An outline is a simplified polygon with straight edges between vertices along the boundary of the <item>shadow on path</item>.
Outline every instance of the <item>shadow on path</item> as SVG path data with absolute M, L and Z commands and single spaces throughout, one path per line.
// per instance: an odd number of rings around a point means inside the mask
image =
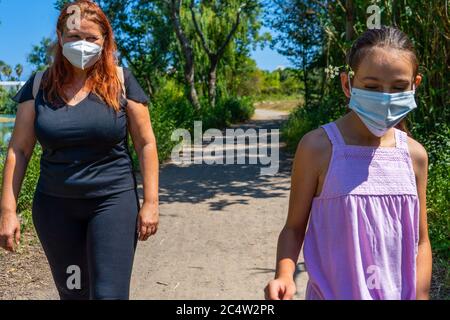
M 160 204 L 178 202 L 197 203 L 208 201 L 211 210 L 217 211 L 235 203 L 246 204 L 250 198 L 262 198 L 279 197 L 288 189 L 281 178 L 290 178 L 292 158 L 285 150 L 284 144 L 280 143 L 279 156 L 279 170 L 274 176 L 260 174 L 261 167 L 268 167 L 269 165 L 253 164 L 249 164 L 248 156 L 250 147 L 256 148 L 250 145 L 246 139 L 246 144 L 238 147 L 245 148 L 246 154 L 245 164 L 236 164 L 236 160 L 231 164 L 194 164 L 182 166 L 169 162 L 161 166 L 160 175 Z M 230 129 L 240 128 L 244 130 L 251 129 L 266 129 L 269 138 L 276 134 L 272 130 L 276 129 L 280 130 L 285 118 L 265 120 L 252 120 L 244 124 L 234 125 Z M 138 190 L 142 198 L 142 185 Z M 226 130 L 222 130 L 224 137 Z M 268 139 L 268 144 L 272 140 Z M 221 199 L 222 194 L 225 198 Z M 231 198 L 226 196 L 235 196 Z

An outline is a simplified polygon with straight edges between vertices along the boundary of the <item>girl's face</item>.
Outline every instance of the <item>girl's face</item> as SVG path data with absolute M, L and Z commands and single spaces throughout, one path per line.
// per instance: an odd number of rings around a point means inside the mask
M 390 93 L 394 93 L 413 90 L 413 82 L 418 87 L 421 81 L 421 76 L 417 75 L 414 79 L 414 66 L 408 53 L 404 51 L 393 49 L 375 47 L 367 51 L 352 79 L 352 87 L 365 90 Z M 341 73 L 341 81 L 342 87 L 347 97 L 350 98 L 350 89 L 348 83 L 348 78 L 346 73 Z

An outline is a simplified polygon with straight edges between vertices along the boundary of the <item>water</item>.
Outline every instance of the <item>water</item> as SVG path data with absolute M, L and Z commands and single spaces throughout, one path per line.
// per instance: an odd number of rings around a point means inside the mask
M 3 153 L 9 142 L 10 141 L 15 122 L 15 115 L 0 115 L 0 152 Z

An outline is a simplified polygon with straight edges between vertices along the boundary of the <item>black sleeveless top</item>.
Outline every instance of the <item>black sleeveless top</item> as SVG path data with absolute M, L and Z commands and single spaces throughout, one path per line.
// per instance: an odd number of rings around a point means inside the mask
M 54 196 L 70 198 L 90 198 L 102 196 L 137 188 L 136 178 L 133 171 L 131 158 L 128 146 L 127 116 L 126 112 L 127 102 L 125 98 L 120 98 L 120 111 L 118 112 L 108 106 L 95 94 L 91 93 L 83 100 L 74 106 L 68 106 L 63 103 L 57 106 L 51 105 L 44 100 L 42 88 L 35 98 L 35 120 L 34 124 L 36 137 L 42 148 L 43 152 L 40 161 L 40 174 L 37 185 L 36 190 Z M 147 105 L 149 100 L 134 76 L 128 69 L 124 68 L 124 75 L 127 99 Z M 21 103 L 33 99 L 32 90 L 34 78 L 34 74 L 20 90 L 12 100 Z

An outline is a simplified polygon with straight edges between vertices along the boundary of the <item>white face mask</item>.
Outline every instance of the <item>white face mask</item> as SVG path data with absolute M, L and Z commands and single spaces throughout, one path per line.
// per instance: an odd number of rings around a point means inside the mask
M 388 130 L 396 125 L 410 112 L 417 107 L 414 97 L 415 93 L 415 83 L 413 86 L 413 90 L 403 92 L 395 93 L 376 92 L 368 90 L 364 90 L 351 87 L 350 78 L 348 78 L 351 94 L 349 106 L 359 117 L 371 133 L 378 137 L 383 136 Z
M 81 41 L 68 42 L 63 45 L 63 54 L 73 66 L 83 70 L 90 67 L 96 63 L 99 59 L 101 55 L 103 48 L 97 44 L 89 42 L 84 40 L 79 40 Z

